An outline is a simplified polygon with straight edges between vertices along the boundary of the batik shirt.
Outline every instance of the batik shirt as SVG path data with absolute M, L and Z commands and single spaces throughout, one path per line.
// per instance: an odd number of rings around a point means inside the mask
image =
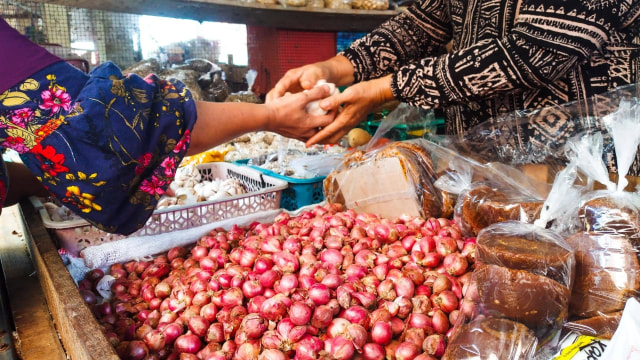
M 447 132 L 451 134 L 461 134 L 485 120 L 496 119 L 515 110 L 536 109 L 576 101 L 582 108 L 582 115 L 596 113 L 585 100 L 592 96 L 623 85 L 638 82 L 640 67 L 640 0 L 417 0 L 408 10 L 383 24 L 343 52 L 355 67 L 355 80 L 362 81 L 393 73 L 391 86 L 394 96 L 403 102 L 426 108 L 441 108 L 445 111 Z M 516 132 L 520 142 L 533 141 L 543 144 L 557 141 L 576 132 L 573 119 L 562 113 L 547 114 Z M 453 46 L 449 53 L 444 53 L 444 47 L 450 40 Z
M 24 78 L 6 90 L 0 88 L 0 147 L 17 151 L 26 165 L 58 201 L 102 230 L 118 233 L 129 234 L 142 227 L 155 208 L 158 201 L 174 177 L 177 166 L 185 154 L 189 144 L 191 130 L 196 120 L 195 103 L 182 83 L 162 80 L 152 75 L 144 79 L 136 75 L 124 76 L 112 62 L 104 63 L 87 75 L 67 63 L 59 61 L 48 65 Z M 0 163 L 0 206 L 6 197 L 7 179 L 4 164 Z

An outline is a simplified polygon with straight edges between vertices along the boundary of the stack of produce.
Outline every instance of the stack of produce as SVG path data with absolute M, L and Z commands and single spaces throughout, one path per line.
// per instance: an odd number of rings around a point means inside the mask
M 116 279 L 111 286 L 113 298 L 103 302 L 92 290 L 103 274 L 95 269 L 78 285 L 108 337 L 123 359 L 315 359 L 319 358 L 346 359 L 434 359 L 443 356 L 449 337 L 459 319 L 475 317 L 477 293 L 470 279 L 475 262 L 475 240 L 462 238 L 459 228 L 448 219 L 402 217 L 393 221 L 370 214 L 341 211 L 341 206 L 327 205 L 292 217 L 286 213 L 278 215 L 273 224 L 255 223 L 246 228 L 218 229 L 201 238 L 192 249 L 175 248 L 151 261 L 136 261 L 111 266 L 109 273 Z
M 579 231 L 568 238 L 568 242 L 576 250 L 576 273 L 569 311 L 573 319 L 567 326 L 575 331 L 608 339 L 612 337 L 617 327 L 627 300 L 632 297 L 640 298 L 640 192 L 627 191 L 628 182 L 625 177 L 637 152 L 640 139 L 640 110 L 636 104 L 635 112 L 628 110 L 610 115 L 605 119 L 605 123 L 614 140 L 619 174 L 618 184 L 610 181 L 605 164 L 602 160 L 603 148 L 603 136 L 599 133 L 570 142 L 569 145 L 579 164 L 579 168 L 592 179 L 604 185 L 606 189 L 587 192 L 583 195 L 577 214 Z M 635 118 L 628 113 L 636 114 Z

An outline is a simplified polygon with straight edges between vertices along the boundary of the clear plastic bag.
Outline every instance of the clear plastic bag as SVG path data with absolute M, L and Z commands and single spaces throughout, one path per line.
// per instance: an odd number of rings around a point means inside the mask
M 325 177 L 342 162 L 344 155 L 342 154 L 333 154 L 321 153 L 323 154 L 310 155 L 294 159 L 290 161 L 289 166 L 294 171 L 295 177 L 306 178 L 321 177 Z
M 532 332 L 524 325 L 507 319 L 497 318 L 487 318 L 481 317 L 466 324 L 461 325 L 453 335 L 448 344 L 442 360 L 466 360 L 489 359 L 531 359 L 535 353 L 538 341 Z
M 356 151 L 348 155 L 340 166 L 327 177 L 324 182 L 324 188 L 327 201 L 331 203 L 340 203 L 348 208 L 361 212 L 369 212 L 390 218 L 394 218 L 403 214 L 426 217 L 441 217 L 443 202 L 441 192 L 433 186 L 436 176 L 433 161 L 428 151 L 422 145 L 427 141 L 419 140 L 391 143 L 381 148 L 367 152 L 361 151 Z
M 541 163 L 562 168 L 566 161 L 564 149 L 567 142 L 573 137 L 580 134 L 604 133 L 604 146 L 602 156 L 610 172 L 616 172 L 615 152 L 610 134 L 605 132 L 606 128 L 604 117 L 618 110 L 625 101 L 637 102 L 636 98 L 640 97 L 640 83 L 617 88 L 580 102 L 575 102 L 529 111 L 519 111 L 491 119 L 467 131 L 461 140 L 454 143 L 460 153 L 473 152 L 490 161 L 496 161 L 513 165 L 533 163 Z M 629 169 L 631 174 L 636 175 L 640 174 L 640 156 L 636 156 Z M 545 129 L 545 137 L 554 141 L 543 141 L 536 137 L 536 131 L 541 128 Z
M 455 209 L 454 218 L 465 236 L 475 236 L 483 229 L 493 224 L 508 221 L 516 221 L 526 223 L 531 223 L 539 216 L 543 202 L 541 199 L 535 199 L 513 191 L 505 192 L 500 184 L 495 185 L 489 182 L 485 183 L 474 183 L 471 188 L 463 192 L 458 198 Z
M 632 296 L 640 295 L 638 291 L 640 287 L 640 266 L 638 262 L 637 250 L 631 243 L 627 237 L 614 234 L 587 232 L 578 232 L 567 240 L 574 249 L 577 262 L 575 284 L 573 288 L 570 311 L 572 315 L 586 318 L 609 314 L 622 310 L 627 299 Z
M 458 173 L 457 177 L 448 171 L 438 179 L 435 186 L 457 198 L 453 217 L 465 236 L 472 237 L 477 235 L 479 231 L 492 224 L 511 220 L 531 223 L 539 216 L 544 198 L 549 190 L 548 185 L 538 182 L 512 167 L 502 164 L 490 163 L 463 170 L 468 173 Z M 460 165 L 449 164 L 455 168 Z M 468 159 L 467 164 L 474 163 Z
M 565 324 L 565 328 L 575 333 L 596 337 L 600 339 L 611 339 L 618 327 L 622 315 L 622 311 L 612 313 L 594 316 L 594 317 L 575 320 L 569 322 Z
M 602 357 L 603 360 L 630 359 L 637 359 L 639 354 L 638 343 L 640 336 L 640 303 L 635 299 L 629 299 L 626 304 L 624 310 L 620 323 L 620 331 L 615 334 Z
M 402 214 L 425 217 L 451 217 L 460 188 L 436 188 L 436 179 L 446 177 L 453 183 L 461 176 L 469 176 L 458 173 L 456 166 L 465 166 L 472 170 L 473 181 L 485 181 L 493 179 L 496 188 L 509 194 L 508 199 L 535 199 L 540 207 L 549 186 L 538 182 L 514 168 L 505 165 L 484 163 L 479 159 L 468 158 L 448 148 L 424 139 L 417 139 L 393 143 L 366 152 L 359 150 L 349 154 L 341 165 L 326 178 L 324 185 L 326 197 L 329 202 L 335 202 L 362 212 L 370 212 L 393 218 Z M 527 220 L 533 221 L 534 216 Z
M 542 340 L 559 329 L 567 314 L 571 292 L 570 288 L 575 264 L 572 249 L 558 233 L 534 225 L 517 222 L 505 222 L 492 225 L 482 230 L 477 239 L 477 261 L 483 265 L 476 267 L 473 275 L 478 287 L 479 300 L 486 312 L 494 316 L 505 317 L 522 323 L 532 330 Z
M 409 132 L 416 134 L 427 134 L 432 132 L 432 126 L 436 123 L 433 111 L 429 111 L 403 103 L 400 103 L 381 121 L 372 137 L 366 146 L 366 150 L 370 150 L 376 147 L 386 139 L 404 140 L 409 136 Z
M 571 140 L 568 146 L 568 156 L 577 158 L 579 169 L 588 175 L 593 182 L 600 183 L 605 189 L 592 191 L 584 194 L 579 204 L 578 217 L 582 229 L 567 240 L 575 250 L 576 262 L 576 274 L 569 311 L 573 321 L 567 324 L 568 328 L 587 334 L 610 337 L 618 319 L 617 313 L 622 310 L 627 300 L 631 297 L 640 298 L 640 263 L 638 257 L 640 253 L 640 193 L 629 186 L 626 176 L 633 160 L 637 156 L 638 144 L 640 140 L 640 105 L 637 101 L 620 103 L 619 110 L 604 117 L 603 121 L 612 137 L 618 164 L 618 183 L 610 181 L 606 166 L 599 155 L 602 150 L 602 136 L 598 133 Z
M 474 236 L 483 228 L 493 223 L 510 220 L 530 222 L 537 218 L 543 201 L 550 189 L 550 185 L 545 181 L 541 181 L 533 178 L 519 169 L 509 165 L 491 162 L 481 156 L 459 145 L 459 139 L 443 136 L 430 136 L 428 141 L 419 142 L 433 159 L 439 180 L 434 185 L 439 188 L 443 205 L 440 216 L 449 217 L 451 213 L 451 204 L 455 204 L 455 217 L 465 236 Z M 401 104 L 384 120 L 365 148 L 369 151 L 376 148 L 382 138 L 398 125 L 409 125 L 421 121 L 421 114 L 418 108 Z M 465 168 L 456 169 L 457 165 Z
M 494 346 L 476 342 L 466 346 L 476 350 L 470 353 L 482 359 L 501 358 L 518 358 L 527 359 L 553 352 L 560 337 L 562 326 L 567 317 L 575 266 L 573 250 L 558 231 L 545 228 L 569 208 L 573 207 L 579 196 L 579 188 L 575 188 L 576 172 L 573 162 L 557 175 L 548 197 L 542 206 L 541 217 L 533 224 L 511 221 L 496 223 L 481 230 L 476 238 L 476 267 L 472 275 L 472 280 L 477 290 L 476 296 L 465 292 L 465 297 L 473 298 L 481 311 L 480 317 L 488 316 L 496 321 L 508 319 L 511 329 L 519 328 L 520 337 L 516 340 L 504 334 L 511 342 L 506 344 L 506 348 L 527 349 L 530 342 L 523 332 L 536 339 L 534 347 L 527 353 L 514 354 L 508 353 L 504 356 L 493 357 L 495 350 Z M 472 338 L 478 330 L 463 323 L 467 319 L 463 319 L 454 337 Z M 460 332 L 471 332 L 471 334 L 457 334 Z M 476 340 L 491 340 L 481 338 Z

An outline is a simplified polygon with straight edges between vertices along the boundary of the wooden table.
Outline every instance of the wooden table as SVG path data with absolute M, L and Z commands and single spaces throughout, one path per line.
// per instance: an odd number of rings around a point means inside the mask
M 90 359 L 101 360 L 120 359 L 101 331 L 99 325 L 84 302 L 75 283 L 64 265 L 51 236 L 44 227 L 38 213 L 30 202 L 22 202 L 19 207 L 4 208 L 0 221 L 0 255 L 6 279 L 9 301 L 15 326 L 15 350 L 23 360 Z

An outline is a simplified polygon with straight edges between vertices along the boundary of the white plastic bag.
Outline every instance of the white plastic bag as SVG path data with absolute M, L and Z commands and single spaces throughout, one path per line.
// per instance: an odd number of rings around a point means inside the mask
M 622 359 L 629 360 L 640 360 L 640 302 L 634 298 L 630 298 L 627 302 L 618 328 L 608 345 L 602 357 L 603 360 L 618 360 Z

